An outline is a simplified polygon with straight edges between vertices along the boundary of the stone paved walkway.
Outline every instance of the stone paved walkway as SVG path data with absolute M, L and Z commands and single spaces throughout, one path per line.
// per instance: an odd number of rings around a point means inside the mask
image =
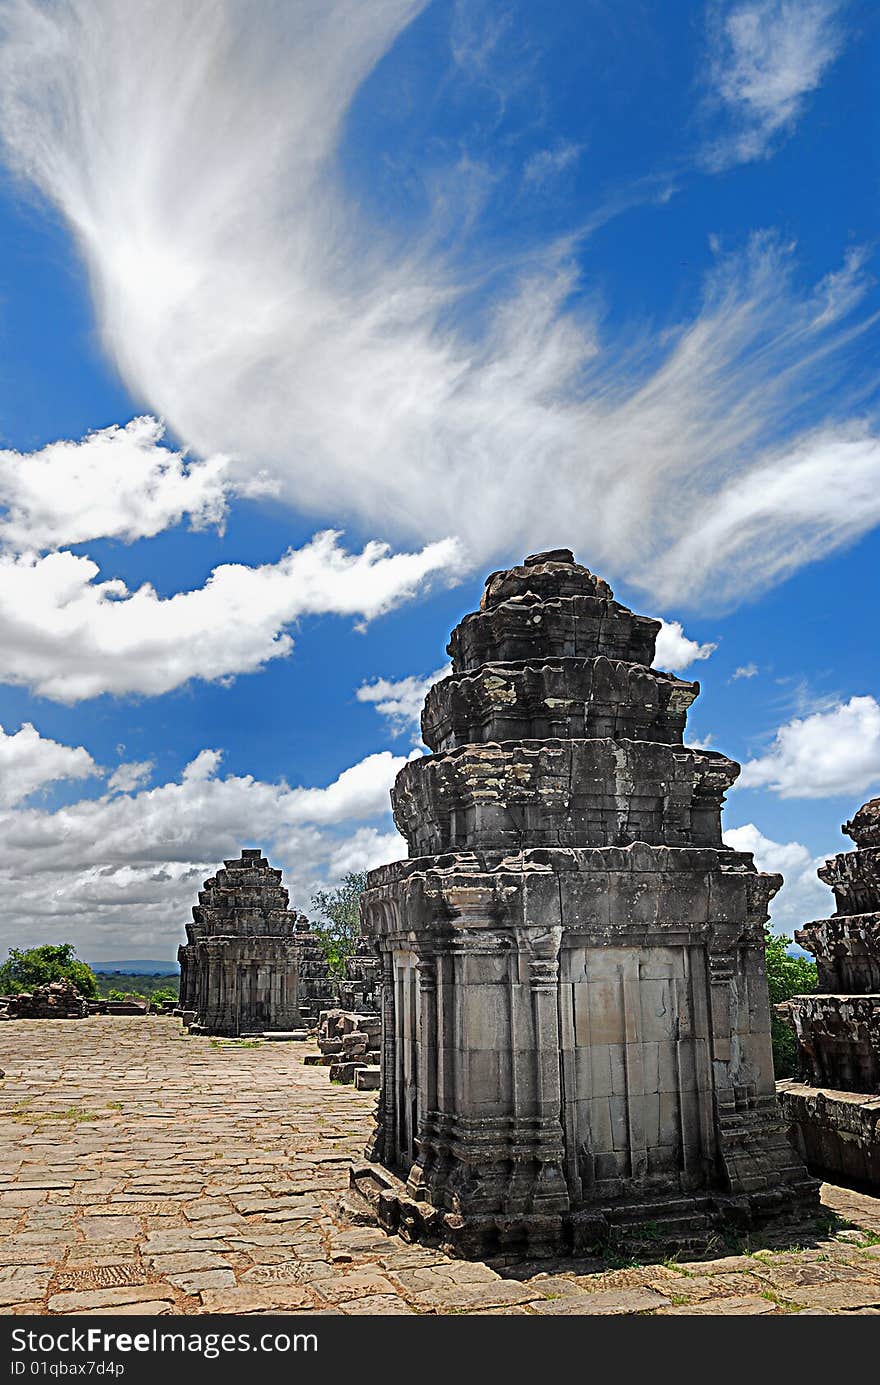
M 843 1229 L 807 1246 L 722 1255 L 711 1261 L 614 1268 L 599 1261 L 500 1267 L 456 1261 L 361 1226 L 340 1226 L 332 1213 L 351 1158 L 362 1153 L 374 1096 L 330 1085 L 326 1069 L 302 1066 L 307 1045 L 263 1043 L 259 1047 L 184 1036 L 173 1018 L 113 1017 L 74 1021 L 11 1021 L 0 1028 L 0 1238 L 0 1313 L 120 1313 L 293 1312 L 389 1314 L 464 1312 L 519 1314 L 685 1314 L 880 1313 L 880 1200 L 825 1186 L 826 1205 L 859 1229 Z

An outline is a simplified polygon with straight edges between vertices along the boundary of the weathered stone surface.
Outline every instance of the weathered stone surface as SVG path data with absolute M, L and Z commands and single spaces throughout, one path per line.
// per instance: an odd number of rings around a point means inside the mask
M 51 1269 L 39 1268 L 29 1267 L 6 1267 L 0 1270 L 0 1306 L 8 1306 L 42 1298 L 51 1279 Z
M 222 1290 L 236 1285 L 236 1276 L 230 1268 L 215 1268 L 211 1269 L 182 1272 L 166 1273 L 168 1283 L 190 1295 L 206 1291 Z
M 614 847 L 641 841 L 651 845 L 721 847 L 720 812 L 724 794 L 738 774 L 738 765 L 716 752 L 637 741 L 603 739 L 546 741 L 528 740 L 456 748 L 443 754 L 410 761 L 398 774 L 393 793 L 394 819 L 415 857 L 470 850 L 503 852 L 528 847 Z
M 208 1313 L 238 1314 L 257 1313 L 271 1313 L 279 1310 L 304 1308 L 312 1305 L 313 1297 L 307 1288 L 294 1285 L 284 1286 L 262 1287 L 241 1286 L 234 1288 L 206 1288 L 200 1295 L 203 1310 Z
M 119 1306 L 159 1300 L 163 1297 L 161 1287 L 154 1284 L 135 1286 L 125 1286 L 87 1291 L 62 1292 L 51 1296 L 48 1301 L 49 1312 L 66 1313 L 87 1312 L 100 1308 L 115 1308 Z M 166 1297 L 172 1299 L 173 1295 L 168 1291 Z
M 771 1300 L 753 1294 L 739 1297 L 728 1297 L 660 1308 L 657 1316 L 680 1315 L 778 1315 L 784 1311 Z
M 803 1073 L 811 1086 L 869 1094 L 880 1093 L 880 993 L 873 995 L 810 995 L 798 996 L 785 1003 L 793 1018 Z
M 91 1316 L 115 1316 L 119 1315 L 148 1316 L 168 1315 L 173 1311 L 174 1305 L 171 1300 L 157 1299 L 137 1303 L 94 1308 L 89 1310 Z
M 361 1091 L 374 1091 L 379 1090 L 381 1083 L 381 1069 L 379 1065 L 362 1067 L 355 1075 L 355 1087 Z
M 54 1276 L 52 1284 L 54 1292 L 91 1289 L 143 1283 L 148 1278 L 143 1264 L 136 1260 L 80 1267 L 73 1267 L 69 1265 Z
M 857 850 L 832 857 L 818 873 L 834 890 L 838 911 L 830 918 L 810 923 L 794 934 L 798 943 L 816 955 L 820 993 L 795 997 L 777 1007 L 778 1014 L 790 1024 L 796 1036 L 801 1081 L 779 1083 L 779 1095 L 793 1145 L 812 1168 L 880 1187 L 880 798 L 866 803 L 842 829 L 856 841 Z
M 488 578 L 480 611 L 464 618 L 451 636 L 452 674 L 427 695 L 422 729 L 433 754 L 406 764 L 391 791 L 396 823 L 408 840 L 409 860 L 370 872 L 362 906 L 364 927 L 380 954 L 383 1078 L 376 1134 L 367 1151 L 376 1167 L 353 1171 L 352 1209 L 360 1197 L 388 1230 L 439 1241 L 460 1255 L 585 1253 L 607 1242 L 633 1247 L 658 1236 L 669 1246 L 691 1245 L 725 1222 L 743 1228 L 815 1213 L 818 1189 L 787 1144 L 774 1093 L 763 938 L 768 903 L 780 878 L 756 873 L 751 856 L 722 846 L 720 808 L 739 767 L 722 755 L 682 745 L 686 712 L 699 687 L 650 668 L 659 624 L 615 603 L 609 586 L 560 549 Z
M 288 892 L 281 884 L 281 871 L 272 869 L 258 849 L 244 849 L 240 860 L 227 860 L 217 874 L 206 881 L 193 908 L 193 923 L 187 926 L 187 943 L 177 951 L 181 969 L 179 1010 L 191 1032 L 231 1036 L 268 1031 L 290 1032 L 316 1020 L 318 1007 L 330 997 L 331 989 L 325 958 L 305 916 L 288 910 Z
M 814 954 L 817 965 L 819 990 L 828 994 L 880 995 L 880 912 L 852 915 L 838 915 L 806 924 L 796 932 L 796 939 L 802 948 Z
M 660 741 L 681 745 L 688 707 L 699 691 L 699 685 L 640 665 L 602 657 L 589 661 L 581 659 L 537 660 L 533 665 L 495 663 L 449 676 L 430 689 L 422 718 L 423 741 L 432 751 L 443 752 L 467 744 L 533 739 L 603 738 Z
M 532 1302 L 531 1309 L 534 1313 L 545 1315 L 567 1315 L 588 1313 L 598 1315 L 621 1315 L 639 1313 L 667 1308 L 670 1301 L 666 1296 L 646 1288 L 601 1291 L 587 1296 L 580 1300 L 567 1297 L 554 1298 Z
M 531 1303 L 541 1298 L 537 1290 L 530 1290 L 517 1282 L 500 1279 L 491 1283 L 458 1283 L 451 1280 L 446 1284 L 410 1294 L 410 1301 L 419 1311 L 446 1309 L 458 1310 L 483 1309 L 506 1305 Z

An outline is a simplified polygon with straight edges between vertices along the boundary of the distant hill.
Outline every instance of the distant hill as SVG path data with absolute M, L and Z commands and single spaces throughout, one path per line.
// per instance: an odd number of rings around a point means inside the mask
M 147 975 L 178 976 L 180 967 L 176 961 L 162 960 L 113 960 L 111 961 L 90 961 L 88 964 L 95 973 L 106 974 L 122 973 L 129 975 Z

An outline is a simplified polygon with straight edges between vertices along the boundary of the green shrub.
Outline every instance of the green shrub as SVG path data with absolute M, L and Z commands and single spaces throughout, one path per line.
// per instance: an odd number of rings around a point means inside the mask
M 7 960 L 0 967 L 0 993 L 13 994 L 32 990 L 36 987 L 54 981 L 65 979 L 71 980 L 85 997 L 97 996 L 97 982 L 91 968 L 84 962 L 77 958 L 73 944 L 66 944 L 44 945 L 27 950 L 10 949 Z
M 157 988 L 150 993 L 149 1000 L 156 1002 L 177 1002 L 179 998 L 178 988 L 171 986 Z
M 771 1026 L 774 1068 L 777 1079 L 797 1076 L 796 1043 L 792 1031 L 773 1011 L 773 1006 L 796 995 L 812 993 L 817 989 L 817 968 L 815 962 L 805 957 L 792 956 L 788 951 L 794 940 L 788 936 L 766 933 L 767 972 L 771 1013 Z

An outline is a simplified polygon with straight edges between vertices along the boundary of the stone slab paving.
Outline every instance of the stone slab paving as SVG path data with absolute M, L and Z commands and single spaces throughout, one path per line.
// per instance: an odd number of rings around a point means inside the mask
M 303 1066 L 310 1044 L 246 1044 L 185 1036 L 171 1017 L 136 1016 L 62 1021 L 8 1021 L 0 1026 L 0 1313 L 195 1314 L 210 1312 L 351 1314 L 686 1315 L 880 1314 L 880 1199 L 826 1185 L 822 1198 L 841 1222 L 801 1245 L 717 1246 L 712 1260 L 638 1265 L 596 1260 L 492 1265 L 451 1260 L 440 1252 L 387 1237 L 375 1228 L 341 1223 L 335 1210 L 351 1158 L 362 1154 L 376 1095 L 329 1083 L 326 1068 Z

